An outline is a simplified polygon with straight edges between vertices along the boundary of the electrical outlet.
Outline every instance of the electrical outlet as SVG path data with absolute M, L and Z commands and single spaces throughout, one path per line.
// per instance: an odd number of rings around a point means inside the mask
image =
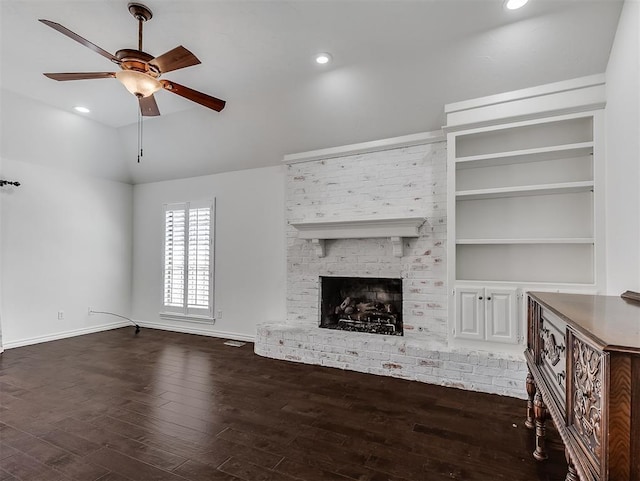
M 216 318 L 218 319 L 222 319 L 223 315 L 223 311 L 222 310 L 218 310 L 217 313 Z
M 64 318 L 64 311 L 60 310 L 59 312 L 58 310 L 57 316 L 58 320 L 63 320 Z

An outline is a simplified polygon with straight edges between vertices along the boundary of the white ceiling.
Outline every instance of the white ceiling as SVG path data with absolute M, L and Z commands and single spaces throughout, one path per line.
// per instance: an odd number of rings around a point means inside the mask
M 41 72 L 113 71 L 113 63 L 36 20 L 40 18 L 54 20 L 113 54 L 121 48 L 137 48 L 137 24 L 127 9 L 127 0 L 60 1 L 1 0 L 1 87 L 66 111 L 81 103 L 93 110 L 87 117 L 117 130 L 131 183 L 139 183 L 279 164 L 285 154 L 439 129 L 444 122 L 443 104 L 593 74 L 605 71 L 622 3 L 617 0 L 532 0 L 522 10 L 511 12 L 502 8 L 503 0 L 352 0 L 242 1 L 145 0 L 155 16 L 144 25 L 144 50 L 156 56 L 181 44 L 198 56 L 202 64 L 166 74 L 168 79 L 226 100 L 228 106 L 219 114 L 163 90 L 155 95 L 163 116 L 144 120 L 144 162 L 136 164 L 137 126 L 137 101 L 114 79 L 58 82 L 45 78 Z M 325 67 L 314 64 L 312 56 L 319 51 L 330 51 L 335 61 Z

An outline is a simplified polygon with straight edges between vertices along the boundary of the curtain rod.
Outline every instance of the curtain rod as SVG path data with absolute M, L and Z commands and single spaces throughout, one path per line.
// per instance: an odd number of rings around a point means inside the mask
M 1 180 L 0 181 L 0 187 L 2 187 L 6 185 L 12 185 L 16 187 L 17 187 L 21 185 L 20 182 L 15 181 Z

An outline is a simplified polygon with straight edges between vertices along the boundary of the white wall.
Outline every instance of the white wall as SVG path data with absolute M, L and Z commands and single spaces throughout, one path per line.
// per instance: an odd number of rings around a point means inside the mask
M 640 1 L 628 0 L 624 4 L 606 73 L 607 91 L 606 123 L 607 127 L 606 213 L 607 251 L 607 294 L 618 295 L 628 289 L 640 292 L 640 72 Z
M 0 187 L 0 354 L 4 351 L 3 339 L 2 334 L 2 328 L 3 298 L 3 277 L 2 273 L 4 272 L 3 268 L 2 241 L 3 236 L 2 221 L 3 197 L 2 189 Z M 0 154 L 0 177 L 2 176 L 3 170 L 3 164 L 2 157 Z M 1 133 L 0 135 L 0 146 L 1 144 Z
M 2 318 L 3 344 L 7 348 L 95 331 L 121 321 L 117 318 L 98 315 L 88 316 L 88 307 L 128 315 L 130 311 L 131 275 L 131 217 L 132 185 L 82 176 L 70 172 L 18 161 L 3 159 L 2 176 L 21 182 L 21 186 L 2 193 L 2 283 L 3 287 Z M 64 311 L 64 319 L 58 320 L 58 311 Z
M 285 319 L 285 253 L 286 247 L 284 205 L 284 167 L 278 166 L 162 182 L 136 185 L 134 191 L 133 316 L 144 326 L 231 338 L 253 340 L 256 332 L 256 323 Z M 222 310 L 222 317 L 216 319 L 215 324 L 159 320 L 162 291 L 163 204 L 167 203 L 214 198 L 216 202 L 215 249 L 215 314 Z
M 115 131 L 91 121 L 3 91 L 2 96 L 2 130 L 0 177 L 21 182 L 20 188 L 1 188 L 0 246 L 2 298 L 0 303 L 3 345 L 7 348 L 95 331 L 121 324 L 121 320 L 98 315 L 88 316 L 88 307 L 129 315 L 131 303 L 131 256 L 132 228 L 131 223 L 132 185 L 95 176 L 119 177 L 121 159 Z M 63 311 L 63 319 L 58 319 L 58 311 Z

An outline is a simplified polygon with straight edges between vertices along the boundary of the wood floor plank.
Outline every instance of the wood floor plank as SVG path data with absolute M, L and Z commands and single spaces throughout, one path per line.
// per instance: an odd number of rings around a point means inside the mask
M 56 429 L 43 435 L 42 438 L 52 444 L 60 447 L 72 453 L 83 456 L 100 449 L 101 445 L 89 441 L 73 434 L 59 429 Z
M 16 478 L 4 470 L 0 468 L 0 481 L 18 481 L 17 478 Z
M 288 459 L 285 459 L 275 467 L 275 471 L 296 478 L 302 479 L 308 481 L 351 481 L 350 478 L 332 471 L 321 468 L 321 467 L 303 463 L 296 462 Z
M 254 355 L 251 342 L 240 348 L 226 347 L 221 339 L 144 329 L 136 336 L 131 328 L 125 328 L 9 350 L 0 355 L 0 480 L 39 481 L 391 481 L 489 480 L 548 481 L 565 479 L 566 467 L 562 443 L 550 422 L 547 431 L 548 460 L 541 463 L 533 460 L 534 434 L 523 426 L 525 406 L 521 400 L 366 374 L 267 359 Z
M 130 439 L 126 439 L 109 443 L 109 448 L 161 469 L 169 471 L 173 470 L 179 466 L 183 465 L 188 460 L 187 458 L 168 451 L 159 449 Z
M 132 480 L 116 473 L 111 472 L 106 475 L 98 479 L 97 481 L 135 481 L 133 480 Z
M 219 470 L 236 477 L 244 481 L 297 481 L 304 478 L 295 478 L 282 473 L 278 472 L 259 466 L 251 464 L 235 458 L 231 458 L 219 467 Z
M 6 444 L 3 440 L 2 434 L 0 432 L 0 461 L 15 454 L 17 450 Z M 0 462 L 0 466 L 1 468 L 1 464 Z
M 142 481 L 184 481 L 184 479 L 170 472 L 155 467 L 108 448 L 102 448 L 86 456 L 87 461 L 103 467 L 113 472 L 133 480 Z
M 7 440 L 4 435 L 0 435 L 13 448 L 36 459 L 41 463 L 48 465 L 55 464 L 63 458 L 67 458 L 71 455 L 69 452 L 36 437 L 26 435 L 23 437 Z
M 87 462 L 82 458 L 74 455 L 68 455 L 46 463 L 45 464 L 60 472 L 68 478 L 77 481 L 95 481 L 108 473 L 108 470 L 94 464 Z
M 187 458 L 142 443 L 130 437 L 112 432 L 106 429 L 100 428 L 93 424 L 71 418 L 68 418 L 56 424 L 60 429 L 100 445 L 130 456 L 162 469 L 171 470 L 187 461 Z
M 193 460 L 189 460 L 175 469 L 174 472 L 179 475 L 187 479 L 194 481 L 240 481 L 241 479 L 229 474 L 225 473 L 210 465 Z
M 61 481 L 65 479 L 62 474 L 57 472 L 53 469 L 41 463 L 29 456 L 20 452 L 18 452 L 13 455 L 2 460 L 2 469 L 16 478 L 25 481 Z

